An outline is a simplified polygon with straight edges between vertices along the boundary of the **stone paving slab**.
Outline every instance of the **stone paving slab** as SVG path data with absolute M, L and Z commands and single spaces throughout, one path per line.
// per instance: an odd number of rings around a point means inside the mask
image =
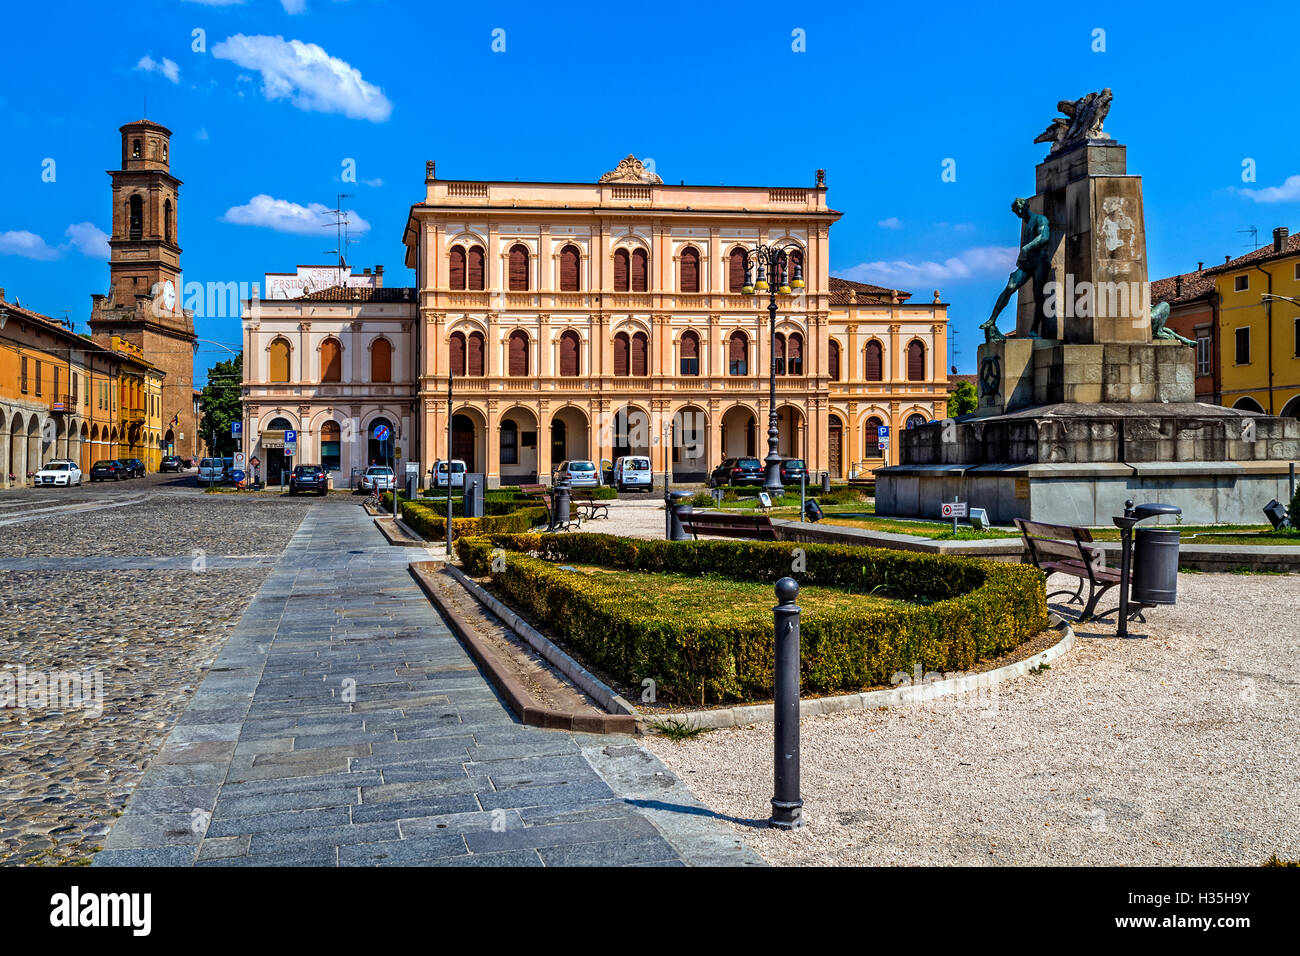
M 95 865 L 498 866 L 761 865 L 761 860 L 663 765 L 633 740 L 526 727 L 517 722 L 407 573 L 410 549 L 390 547 L 361 508 L 312 508 L 269 574 L 94 861 Z

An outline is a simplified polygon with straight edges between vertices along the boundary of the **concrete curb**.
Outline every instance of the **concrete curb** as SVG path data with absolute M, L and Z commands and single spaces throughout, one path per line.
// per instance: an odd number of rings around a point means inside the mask
M 448 564 L 447 570 L 471 595 L 522 637 L 544 658 L 612 714 L 626 715 L 639 719 L 643 716 L 626 700 L 584 668 L 580 663 L 564 652 L 511 609 L 487 592 L 455 566 Z
M 639 731 L 635 716 L 621 713 L 587 714 L 553 710 L 540 705 L 527 690 L 506 668 L 494 650 L 484 643 L 455 609 L 446 604 L 426 577 L 426 570 L 418 565 L 424 562 L 412 562 L 407 568 L 419 586 L 449 622 L 476 661 L 487 673 L 489 679 L 524 724 L 545 728 L 597 734 L 635 734 Z M 452 575 L 463 585 L 461 576 Z
M 395 522 L 391 515 L 380 515 L 373 518 L 374 523 L 390 545 L 404 547 L 423 547 L 425 543 L 423 538 L 415 534 L 398 518 Z
M 1075 634 L 1069 623 L 1062 623 L 1062 638 L 1049 648 L 1030 657 L 989 671 L 856 694 L 802 700 L 800 704 L 800 718 L 836 712 L 873 709 L 918 703 L 941 697 L 983 689 L 1027 673 L 1032 669 L 1060 658 L 1074 646 Z M 695 727 L 718 729 L 774 720 L 774 706 L 770 704 L 755 704 L 724 709 L 665 714 L 661 719 L 676 720 Z M 645 722 L 653 728 L 655 720 L 645 715 Z

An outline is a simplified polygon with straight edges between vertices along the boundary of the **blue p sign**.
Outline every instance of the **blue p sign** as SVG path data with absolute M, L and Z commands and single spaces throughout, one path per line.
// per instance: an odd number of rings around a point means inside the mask
M 284 440 L 285 444 L 296 444 L 297 440 L 297 435 L 296 430 L 285 430 L 284 435 Z
M 233 438 L 239 438 L 242 433 L 242 422 L 236 421 L 231 421 L 231 433 Z

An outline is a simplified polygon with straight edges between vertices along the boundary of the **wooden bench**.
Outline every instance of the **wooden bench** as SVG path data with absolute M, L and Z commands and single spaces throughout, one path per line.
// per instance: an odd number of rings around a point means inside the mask
M 701 535 L 772 541 L 776 540 L 776 533 L 769 517 L 758 515 L 749 515 L 715 512 L 704 512 L 694 511 L 688 515 L 682 515 L 680 519 L 683 529 L 697 539 Z
M 583 520 L 590 520 L 599 517 L 608 518 L 610 501 L 606 500 L 602 501 L 595 498 L 595 491 L 586 489 L 579 490 L 575 489 L 570 492 L 570 500 L 578 510 Z
M 1048 600 L 1057 595 L 1071 595 L 1066 603 L 1078 603 L 1084 606 L 1079 621 L 1086 622 L 1093 618 L 1097 603 L 1109 589 L 1121 583 L 1120 571 L 1105 566 L 1105 551 L 1094 546 L 1091 533 L 1087 528 L 1047 524 L 1016 518 L 1015 523 L 1029 552 L 1030 562 L 1048 575 L 1060 573 L 1079 578 L 1078 588 L 1072 591 L 1068 588 L 1050 592 L 1047 596 Z M 1085 586 L 1088 590 L 1086 601 L 1083 596 Z
M 540 497 L 548 492 L 547 486 L 540 484 L 522 484 L 517 486 L 520 492 L 526 496 L 531 497 Z

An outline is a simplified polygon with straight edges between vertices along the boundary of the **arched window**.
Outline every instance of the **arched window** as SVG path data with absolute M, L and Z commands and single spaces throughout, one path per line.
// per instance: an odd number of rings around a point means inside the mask
M 695 376 L 699 375 L 700 344 L 698 335 L 693 331 L 688 330 L 682 334 L 680 341 L 680 374 L 685 375 Z
M 613 260 L 614 278 L 614 292 L 625 292 L 630 291 L 630 268 L 631 260 L 628 251 L 624 249 L 619 249 L 614 252 Z
M 466 372 L 466 345 L 465 336 L 460 332 L 453 332 L 449 340 L 449 367 L 453 376 L 464 376 Z
M 507 419 L 500 425 L 500 464 L 518 464 L 518 425 L 513 419 Z
M 631 292 L 646 292 L 648 288 L 648 255 L 644 249 L 635 249 L 632 254 L 631 265 Z
M 680 276 L 679 291 L 685 293 L 698 293 L 700 289 L 700 254 L 694 247 L 688 246 L 682 251 L 680 261 Z
M 787 361 L 788 375 L 803 375 L 802 355 L 803 347 L 803 339 L 800 333 L 790 333 L 787 343 Z
M 735 376 L 744 376 L 748 374 L 748 339 L 744 332 L 737 330 L 730 335 L 728 346 L 728 362 L 729 374 Z
M 529 341 L 525 332 L 517 330 L 511 333 L 508 343 L 508 374 L 513 377 L 525 377 L 529 375 Z
M 840 381 L 840 347 L 838 341 L 832 339 L 829 340 L 828 363 L 828 373 L 831 381 Z
M 467 340 L 467 359 L 466 374 L 471 377 L 482 377 L 485 373 L 485 338 L 481 332 L 475 331 L 470 333 Z
M 918 413 L 914 413 L 907 418 L 905 427 L 909 429 L 917 427 L 926 424 L 929 420 L 923 415 Z
M 580 269 L 581 255 L 579 249 L 570 243 L 562 248 L 560 254 L 560 292 L 576 292 L 580 290 Z
M 648 372 L 648 339 L 645 333 L 638 331 L 631 338 L 631 374 L 635 376 L 646 376 Z
M 132 146 L 132 158 L 141 158 L 142 154 L 142 144 L 140 139 L 134 139 Z
M 614 338 L 614 375 L 619 376 L 625 376 L 629 374 L 630 366 L 630 338 L 625 332 L 618 332 Z
M 172 225 L 173 215 L 173 208 L 170 198 L 164 202 L 164 237 L 166 242 L 171 242 L 173 233 Z
M 880 342 L 874 339 L 868 342 L 864 350 L 865 358 L 865 373 L 864 377 L 866 381 L 883 381 L 883 350 Z
M 134 240 L 141 240 L 143 235 L 143 204 L 142 197 L 137 194 L 131 196 L 129 200 L 129 239 Z
M 340 426 L 337 422 L 329 421 L 323 424 L 321 430 L 321 465 L 328 470 L 338 470 L 341 466 L 341 431 Z
M 776 333 L 774 337 L 774 362 L 777 375 L 786 375 L 786 336 L 782 333 Z
M 383 338 L 376 338 L 371 345 L 371 382 L 386 383 L 392 381 L 392 347 L 388 340 Z
M 467 266 L 467 280 L 466 289 L 476 291 L 483 291 L 485 287 L 485 255 L 483 247 L 476 245 L 469 248 Z
M 287 339 L 278 337 L 271 342 L 268 350 L 269 356 L 269 363 L 268 378 L 270 382 L 279 383 L 285 383 L 290 381 L 290 345 Z
M 787 272 L 786 279 L 788 283 L 793 280 L 797 272 L 801 273 L 804 262 L 803 253 L 799 250 L 795 250 L 789 253 L 787 260 Z
M 560 335 L 559 346 L 559 375 L 565 377 L 575 377 L 579 375 L 580 363 L 580 337 L 576 331 L 569 330 Z
M 320 353 L 321 371 L 321 382 L 340 382 L 342 377 L 342 348 L 338 340 L 331 337 L 326 339 L 322 344 Z
M 466 256 L 464 248 L 458 244 L 451 248 L 449 255 L 449 290 L 464 290 L 466 286 Z
M 509 251 L 508 262 L 508 291 L 529 291 L 529 253 L 527 247 L 522 244 L 514 244 Z
M 872 416 L 867 421 L 864 427 L 864 457 L 883 457 L 883 452 L 879 447 L 879 428 L 884 424 L 879 417 Z
M 909 344 L 907 350 L 907 380 L 912 381 L 923 381 L 925 377 L 925 348 L 923 342 L 914 339 Z
M 732 293 L 740 293 L 744 284 L 745 266 L 745 251 L 738 246 L 730 252 L 728 260 L 728 291 Z

